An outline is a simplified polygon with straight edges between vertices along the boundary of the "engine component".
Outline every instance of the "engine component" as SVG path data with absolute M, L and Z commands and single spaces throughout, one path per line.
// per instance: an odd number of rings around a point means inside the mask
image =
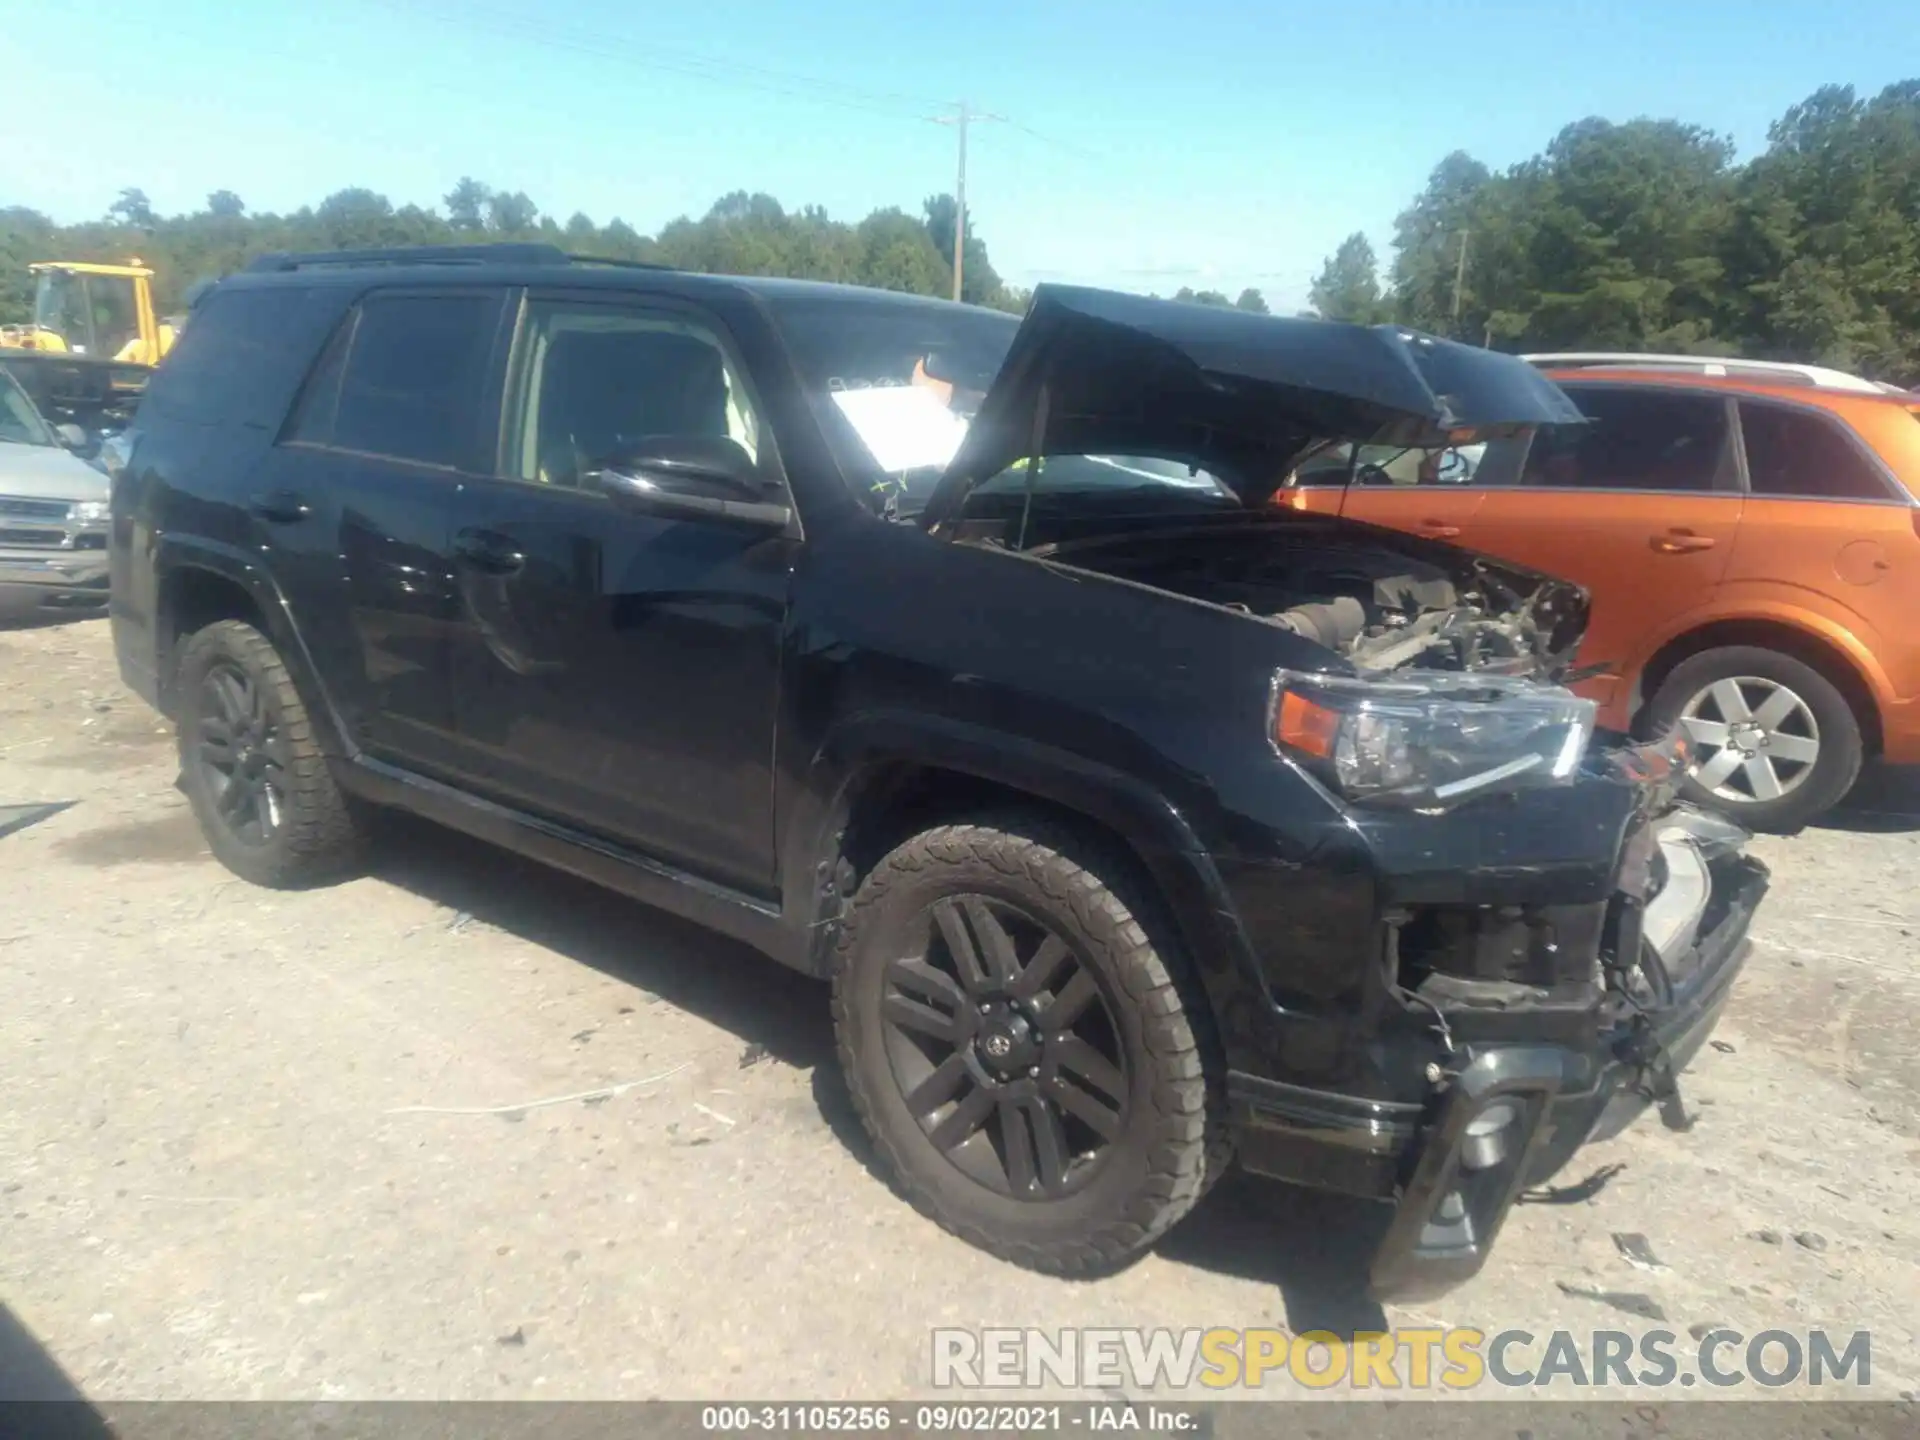
M 1311 602 L 1290 607 L 1271 617 L 1274 623 L 1341 653 L 1364 633 L 1367 622 L 1366 609 L 1356 597 L 1342 595 L 1323 602 Z

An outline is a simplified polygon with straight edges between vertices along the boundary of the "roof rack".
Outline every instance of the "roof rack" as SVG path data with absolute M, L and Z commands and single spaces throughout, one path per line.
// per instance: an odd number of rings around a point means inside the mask
M 1520 357 L 1541 368 L 1589 369 L 1620 368 L 1673 370 L 1702 375 L 1751 379 L 1870 394 L 1892 394 L 1892 387 L 1830 368 L 1803 364 L 1734 358 L 1621 352 L 1553 352 L 1528 354 Z
M 307 268 L 388 265 L 471 265 L 492 264 L 558 266 L 569 264 L 572 258 L 552 244 L 537 243 L 502 243 L 471 245 L 425 245 L 292 253 L 282 252 L 261 255 L 247 266 L 248 272 L 288 272 Z
M 570 263 L 585 265 L 598 265 L 630 269 L 657 271 L 670 271 L 676 267 L 659 262 L 646 261 L 569 252 L 563 257 Z

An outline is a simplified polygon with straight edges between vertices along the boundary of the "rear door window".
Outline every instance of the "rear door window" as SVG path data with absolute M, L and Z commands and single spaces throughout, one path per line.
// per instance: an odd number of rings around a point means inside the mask
M 1738 406 L 1750 488 L 1754 495 L 1831 499 L 1888 499 L 1891 495 L 1884 478 L 1860 447 L 1832 419 L 1788 406 L 1744 401 Z
M 1644 389 L 1567 386 L 1563 387 L 1591 422 L 1586 425 L 1543 427 L 1536 435 L 1520 479 L 1522 486 L 1567 489 L 1701 492 L 1736 489 L 1726 402 L 1718 395 Z
M 478 469 L 483 446 L 481 427 L 492 355 L 504 294 L 494 289 L 441 294 L 375 294 L 366 298 L 314 372 L 290 428 L 288 439 L 449 469 Z

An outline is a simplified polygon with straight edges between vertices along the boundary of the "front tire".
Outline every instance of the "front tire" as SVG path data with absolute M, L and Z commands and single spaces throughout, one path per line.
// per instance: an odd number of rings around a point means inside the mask
M 1050 825 L 1016 820 L 929 829 L 893 850 L 866 877 L 853 900 L 836 952 L 834 1010 L 840 1059 L 854 1103 L 892 1180 L 922 1213 L 984 1250 L 1043 1272 L 1077 1275 L 1111 1270 L 1135 1257 L 1186 1215 L 1226 1161 L 1220 1066 L 1209 1016 L 1176 956 L 1150 936 L 1114 868 Z
M 311 719 L 281 657 L 263 634 L 243 622 L 228 619 L 205 627 L 185 641 L 178 672 L 178 743 L 184 789 L 210 849 L 226 868 L 252 883 L 273 888 L 298 888 L 349 873 L 361 854 L 361 834 L 316 739 Z
M 1863 761 L 1864 746 L 1859 720 L 1838 688 L 1816 669 L 1782 652 L 1756 646 L 1730 646 L 1703 651 L 1678 664 L 1663 681 L 1649 709 L 1656 734 L 1678 725 L 1686 730 L 1694 752 L 1685 790 L 1687 798 L 1756 831 L 1793 832 L 1843 799 L 1857 780 Z

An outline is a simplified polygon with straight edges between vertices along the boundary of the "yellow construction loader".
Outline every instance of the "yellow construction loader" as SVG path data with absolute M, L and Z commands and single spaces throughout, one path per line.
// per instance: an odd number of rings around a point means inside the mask
M 35 263 L 28 268 L 35 279 L 35 305 L 32 323 L 0 327 L 0 362 L 55 422 L 70 421 L 95 434 L 114 428 L 129 416 L 153 371 L 171 348 L 178 327 L 157 317 L 152 298 L 152 271 L 136 258 L 126 265 L 62 261 Z
M 157 365 L 173 344 L 173 327 L 157 318 L 152 299 L 152 271 L 136 258 L 126 265 L 79 262 L 41 262 L 28 267 L 36 282 L 33 324 L 0 328 L 0 348 L 39 350 L 152 366 Z

